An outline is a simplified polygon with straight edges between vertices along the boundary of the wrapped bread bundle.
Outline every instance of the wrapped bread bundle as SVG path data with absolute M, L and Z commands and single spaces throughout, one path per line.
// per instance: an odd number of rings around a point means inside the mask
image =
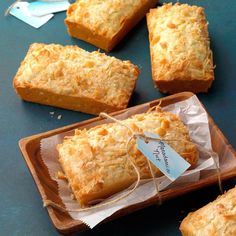
M 65 137 L 63 143 L 57 146 L 59 154 L 59 161 L 75 197 L 79 202 L 81 206 L 87 206 L 92 202 L 98 199 L 103 199 L 128 187 L 137 180 L 137 174 L 134 169 L 129 160 L 131 157 L 140 174 L 141 179 L 148 179 L 152 177 L 146 157 L 138 150 L 134 139 L 130 140 L 129 151 L 127 149 L 127 143 L 132 135 L 130 128 L 135 133 L 142 133 L 145 131 L 158 134 L 164 140 L 175 140 L 174 142 L 170 141 L 166 141 L 171 147 L 193 166 L 198 162 L 198 151 L 194 143 L 191 142 L 187 128 L 176 115 L 168 112 L 159 112 L 155 111 L 150 113 L 144 113 L 135 115 L 125 120 L 121 121 L 124 126 L 117 123 L 110 123 L 97 126 L 87 130 L 76 130 L 74 136 Z M 159 176 L 163 174 L 153 165 L 151 165 L 155 176 Z

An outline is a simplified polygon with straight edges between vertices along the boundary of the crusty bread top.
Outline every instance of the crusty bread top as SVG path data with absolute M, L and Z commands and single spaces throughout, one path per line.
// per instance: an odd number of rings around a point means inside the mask
M 150 0 L 79 0 L 70 6 L 67 12 L 67 16 L 66 21 L 77 23 L 83 26 L 96 34 L 101 35 L 105 37 L 110 39 L 119 32 L 123 25 L 125 20 L 132 17 L 135 12 L 139 10 L 139 9 Z
M 154 79 L 163 80 L 183 79 L 210 80 L 214 80 L 212 56 L 212 53 L 209 47 L 208 29 L 207 28 L 208 23 L 205 18 L 204 9 L 200 7 L 177 3 L 173 5 L 169 3 L 155 9 L 151 9 L 147 16 L 152 61 L 153 65 Z
M 87 97 L 118 108 L 125 108 L 133 91 L 139 71 L 137 66 L 133 65 L 130 61 L 123 61 L 96 51 L 90 53 L 76 46 L 63 46 L 55 44 L 48 44 L 50 45 L 34 43 L 32 44 L 15 77 L 14 86 L 19 87 L 43 89 L 57 94 L 78 97 Z
M 62 144 L 58 144 L 59 158 L 76 198 L 81 202 L 84 196 L 98 192 L 106 192 L 109 188 L 113 189 L 118 185 L 126 186 L 136 180 L 136 174 L 127 157 L 127 142 L 131 134 L 127 128 L 116 123 L 110 123 L 94 127 L 88 130 L 77 130 L 74 136 L 66 137 Z M 188 130 L 176 115 L 166 112 L 155 112 L 151 113 L 138 114 L 121 122 L 130 127 L 135 133 L 147 131 L 159 134 L 162 138 L 174 140 L 179 140 L 174 142 L 167 142 L 193 166 L 198 160 L 198 152 L 196 146 L 190 140 Z M 137 150 L 134 139 L 130 144 L 130 154 L 140 171 L 141 178 L 151 178 L 150 172 L 146 158 Z M 153 166 L 154 172 L 160 176 L 160 171 Z
M 193 213 L 189 213 L 187 217 L 182 221 L 180 228 L 181 231 L 184 236 L 236 236 L 236 187 L 233 188 L 226 193 L 220 196 L 214 201 L 201 208 Z

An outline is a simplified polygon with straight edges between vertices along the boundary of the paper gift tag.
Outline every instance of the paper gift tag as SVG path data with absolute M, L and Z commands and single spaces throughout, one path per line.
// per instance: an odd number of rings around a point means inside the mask
M 148 142 L 144 142 L 146 141 L 143 137 L 138 137 L 136 141 L 137 145 L 137 147 L 155 166 L 165 175 L 172 181 L 176 179 L 190 167 L 190 164 L 184 159 L 173 149 L 166 143 L 162 141 L 156 140 L 152 140 L 148 139 L 147 138 Z M 144 132 L 145 136 L 153 138 L 160 138 L 157 134 L 146 132 Z
M 49 14 L 63 11 L 67 10 L 70 5 L 71 4 L 67 1 L 69 0 L 59 1 L 60 0 L 51 2 L 36 1 L 29 4 L 28 8 L 30 12 L 33 16 L 43 16 Z
M 28 7 L 30 3 L 26 2 L 18 2 L 11 8 L 10 13 L 12 15 L 30 25 L 36 28 L 38 28 L 50 20 L 53 16 L 53 14 L 49 14 L 44 16 L 37 17 L 39 16 L 32 16 L 28 8 Z

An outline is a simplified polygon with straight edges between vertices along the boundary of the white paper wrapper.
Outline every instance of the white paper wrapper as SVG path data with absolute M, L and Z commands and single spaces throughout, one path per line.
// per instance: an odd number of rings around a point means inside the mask
M 200 156 L 198 164 L 194 169 L 187 171 L 173 183 L 167 177 L 163 176 L 159 178 L 156 178 L 160 191 L 170 187 L 176 186 L 188 182 L 193 182 L 198 181 L 202 170 L 212 169 L 216 169 L 215 160 L 218 164 L 218 155 L 213 152 L 211 157 L 206 153 L 206 149 L 211 151 L 211 139 L 209 130 L 207 113 L 200 103 L 196 96 L 193 96 L 186 100 L 163 107 L 163 110 L 171 112 L 178 115 L 187 127 L 188 127 L 190 136 L 195 143 L 199 146 Z M 114 203 L 94 209 L 90 209 L 82 212 L 69 211 L 70 216 L 74 219 L 82 221 L 91 228 L 92 228 L 105 219 L 113 214 L 117 211 L 128 206 L 142 202 L 156 195 L 157 193 L 153 180 L 142 180 L 138 187 L 128 196 Z M 62 170 L 58 161 L 58 154 L 56 149 L 56 145 L 62 142 L 64 136 L 69 135 L 73 135 L 73 131 L 72 131 L 57 135 L 41 140 L 41 155 L 43 160 L 49 171 L 51 178 L 56 181 L 58 185 L 59 195 L 61 198 L 67 209 L 79 209 L 80 207 L 77 201 L 71 199 L 71 192 L 66 181 L 55 178 L 55 173 Z M 150 106 L 144 105 L 138 108 L 137 112 L 134 110 L 126 112 L 116 117 L 118 119 L 124 119 L 133 114 L 145 112 Z M 118 193 L 103 201 L 104 202 L 110 201 L 127 192 L 132 186 L 130 188 Z M 97 122 L 92 124 L 94 126 L 102 122 Z

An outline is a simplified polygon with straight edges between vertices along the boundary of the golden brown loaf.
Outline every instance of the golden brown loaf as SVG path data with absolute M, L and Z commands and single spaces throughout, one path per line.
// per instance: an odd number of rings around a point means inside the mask
M 25 100 L 64 108 L 93 114 L 97 114 L 103 111 L 110 112 L 126 108 L 131 95 L 135 87 L 136 81 L 139 74 L 139 68 L 128 61 L 122 61 L 99 52 L 95 51 L 90 53 L 76 46 L 63 46 L 55 44 L 42 44 L 34 43 L 31 46 L 14 79 L 13 85 L 17 93 Z
M 214 201 L 210 203 L 198 210 L 192 213 L 189 213 L 187 217 L 183 220 L 180 226 L 181 231 L 183 236 L 236 236 L 236 187 L 233 188 L 218 198 Z
M 76 130 L 74 136 L 66 137 L 63 142 L 57 146 L 59 153 L 59 160 L 75 197 L 79 201 L 82 206 L 88 205 L 90 201 L 106 198 L 112 194 L 124 189 L 134 182 L 138 178 L 127 156 L 127 142 L 131 134 L 127 128 L 116 123 L 110 123 L 94 127 L 88 130 Z M 172 142 L 167 141 L 175 150 L 193 166 L 198 162 L 198 152 L 196 147 L 190 140 L 187 129 L 176 115 L 166 112 L 154 112 L 148 113 L 138 114 L 121 122 L 128 126 L 136 133 L 141 133 L 145 131 L 158 133 L 163 139 L 176 140 L 180 141 Z M 150 170 L 146 159 L 136 147 L 134 139 L 130 144 L 130 154 L 139 170 L 141 178 L 151 178 Z M 154 172 L 156 176 L 162 175 L 156 167 L 152 166 Z
M 203 8 L 195 6 L 190 6 L 186 4 L 181 4 L 177 3 L 173 5 L 170 3 L 156 9 L 151 9 L 147 16 L 147 21 L 149 33 L 150 48 L 152 69 L 152 74 L 155 85 L 163 92 L 174 93 L 184 91 L 191 91 L 196 93 L 201 92 L 207 92 L 212 83 L 214 76 L 212 55 L 212 51 L 210 50 L 207 24 Z
M 108 51 L 110 51 L 125 35 L 128 31 L 132 29 L 135 24 L 144 17 L 148 10 L 156 4 L 158 0 L 79 0 L 70 6 L 67 12 L 67 17 L 65 20 L 65 24 L 67 25 L 69 34 L 73 37 L 81 39 L 97 46 Z

